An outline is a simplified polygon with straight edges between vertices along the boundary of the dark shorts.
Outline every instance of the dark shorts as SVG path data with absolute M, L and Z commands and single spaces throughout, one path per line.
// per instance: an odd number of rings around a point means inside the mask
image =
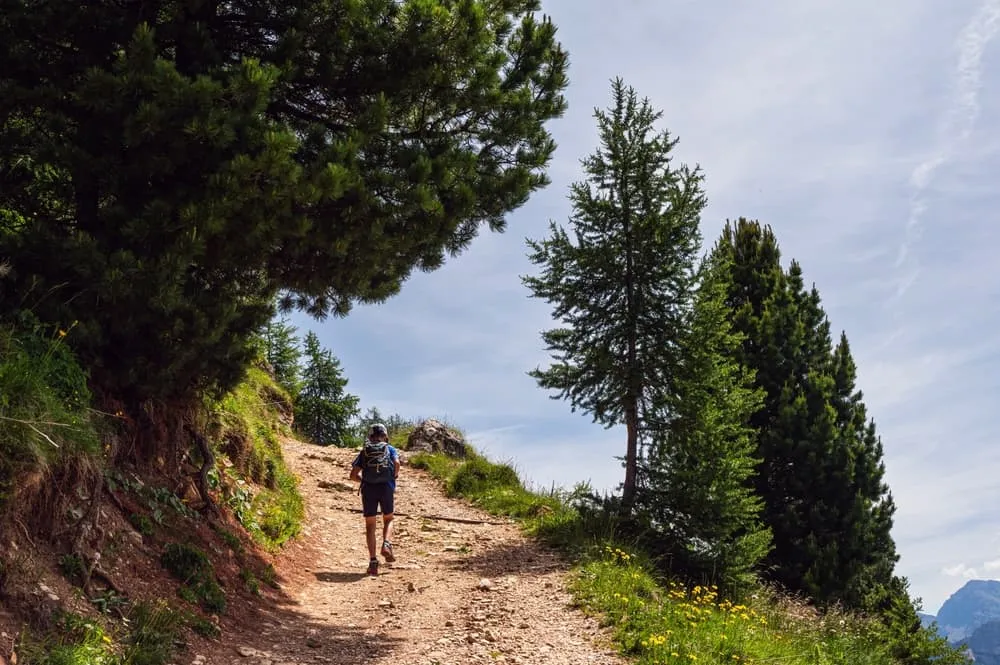
M 371 517 L 377 515 L 381 506 L 382 515 L 392 514 L 394 506 L 394 488 L 388 483 L 383 483 L 379 484 L 366 484 L 362 486 L 361 492 L 363 515 L 366 517 Z

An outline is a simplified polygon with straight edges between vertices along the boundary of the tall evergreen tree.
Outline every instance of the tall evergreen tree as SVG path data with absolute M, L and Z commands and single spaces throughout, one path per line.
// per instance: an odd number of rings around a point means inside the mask
M 727 279 L 719 266 L 706 261 L 689 325 L 679 342 L 683 359 L 674 378 L 674 391 L 661 395 L 653 409 L 663 417 L 653 421 L 651 449 L 643 470 L 647 481 L 640 493 L 642 509 L 657 537 L 657 549 L 687 574 L 724 582 L 730 589 L 744 587 L 755 579 L 756 567 L 770 548 L 770 531 L 758 520 L 764 503 L 753 492 L 751 479 L 755 472 L 755 432 L 749 427 L 749 418 L 761 404 L 763 392 L 753 386 L 753 371 L 740 366 L 735 357 L 742 338 L 733 332 L 725 302 Z
M 672 152 L 678 140 L 654 127 L 663 114 L 653 110 L 647 98 L 640 101 L 635 90 L 616 78 L 612 86 L 612 103 L 608 111 L 596 110 L 601 147 L 582 162 L 587 179 L 571 185 L 572 236 L 552 221 L 549 239 L 528 242 L 532 263 L 542 267 L 540 276 L 523 278 L 533 296 L 554 304 L 553 316 L 565 326 L 541 333 L 555 361 L 549 368 L 531 371 L 541 387 L 556 391 L 555 399 L 569 399 L 572 409 L 582 408 L 607 427 L 624 424 L 627 431 L 623 504 L 631 507 L 636 494 L 641 425 L 657 392 L 669 389 L 678 359 L 677 348 L 690 304 L 694 270 L 700 245 L 699 216 L 705 204 L 700 170 L 672 164 Z
M 817 288 L 805 289 L 801 267 L 793 260 L 787 272 L 782 270 L 777 240 L 770 228 L 742 219 L 727 225 L 713 254 L 729 261 L 728 301 L 735 329 L 746 336 L 737 357 L 743 366 L 756 372 L 756 385 L 765 391 L 764 404 L 750 419 L 756 431 L 758 470 L 756 492 L 764 501 L 763 519 L 773 532 L 774 548 L 765 561 L 770 578 L 793 590 L 804 592 L 822 603 L 841 602 L 852 608 L 866 609 L 873 597 L 891 585 L 896 555 L 890 532 L 894 507 L 883 480 L 882 449 L 855 385 L 855 369 L 845 336 L 834 352 Z
M 263 327 L 264 351 L 266 360 L 273 370 L 275 378 L 293 397 L 298 394 L 301 370 L 300 361 L 302 354 L 296 334 L 297 328 L 289 324 L 285 318 L 272 319 Z
M 350 441 L 350 423 L 358 414 L 358 398 L 346 392 L 347 379 L 344 375 L 339 360 L 328 350 L 322 348 L 316 333 L 309 331 L 304 340 L 304 354 L 305 362 L 302 372 L 301 390 L 296 401 L 295 421 L 297 429 L 314 443 L 322 445 L 344 445 Z
M 269 319 L 274 294 L 289 293 L 284 305 L 299 305 L 317 316 L 346 313 L 354 302 L 376 302 L 392 296 L 414 269 L 431 270 L 469 245 L 481 227 L 502 231 L 506 215 L 547 183 L 545 171 L 555 145 L 543 124 L 563 112 L 567 60 L 550 21 L 537 16 L 539 1 L 362 0 L 351 2 L 296 0 L 240 2 L 0 0 L 0 253 L 11 266 L 0 309 L 29 304 L 46 323 L 79 321 L 73 341 L 101 391 L 123 397 L 137 416 L 148 398 L 178 400 L 210 387 L 227 388 L 240 378 L 252 355 L 247 339 Z

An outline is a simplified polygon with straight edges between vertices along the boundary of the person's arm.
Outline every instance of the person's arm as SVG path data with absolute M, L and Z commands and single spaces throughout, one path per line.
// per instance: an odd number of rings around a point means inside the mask
M 360 481 L 362 468 L 360 462 L 360 454 L 352 463 L 351 472 L 350 470 L 349 480 L 354 481 Z
M 397 450 L 393 447 L 393 453 L 392 458 L 394 465 L 394 473 L 393 478 L 397 479 L 399 474 L 400 468 L 399 454 Z

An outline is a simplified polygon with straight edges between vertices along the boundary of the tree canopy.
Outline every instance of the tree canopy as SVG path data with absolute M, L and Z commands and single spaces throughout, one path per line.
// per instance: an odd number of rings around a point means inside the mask
M 100 389 L 125 396 L 132 404 L 152 397 L 167 399 L 234 384 L 253 355 L 246 340 L 271 317 L 274 295 L 319 317 L 346 313 L 354 302 L 378 302 L 396 293 L 413 269 L 430 270 L 467 247 L 483 226 L 499 232 L 507 215 L 547 182 L 545 171 L 555 145 L 544 124 L 564 112 L 567 60 L 550 21 L 537 17 L 538 0 L 355 0 L 86 2 L 0 0 L 0 254 L 11 266 L 0 309 L 30 306 L 44 322 L 79 322 L 72 341 Z

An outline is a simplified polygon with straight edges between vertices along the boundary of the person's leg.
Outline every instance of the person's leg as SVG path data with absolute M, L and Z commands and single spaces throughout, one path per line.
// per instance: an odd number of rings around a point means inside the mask
M 362 502 L 362 510 L 365 524 L 366 538 L 369 554 L 369 564 L 368 573 L 373 575 L 377 574 L 378 566 L 378 561 L 376 555 L 376 549 L 377 539 L 376 535 L 377 521 L 377 516 L 379 501 L 379 495 L 372 492 L 370 487 L 363 487 L 361 492 Z
M 377 522 L 377 516 L 365 516 L 365 524 L 367 545 L 369 551 L 370 559 L 376 559 L 376 550 L 377 540 L 376 536 Z
M 391 487 L 386 486 L 381 502 L 383 517 L 383 544 L 381 552 L 389 563 L 395 560 L 392 543 L 392 530 L 394 514 L 394 492 Z

